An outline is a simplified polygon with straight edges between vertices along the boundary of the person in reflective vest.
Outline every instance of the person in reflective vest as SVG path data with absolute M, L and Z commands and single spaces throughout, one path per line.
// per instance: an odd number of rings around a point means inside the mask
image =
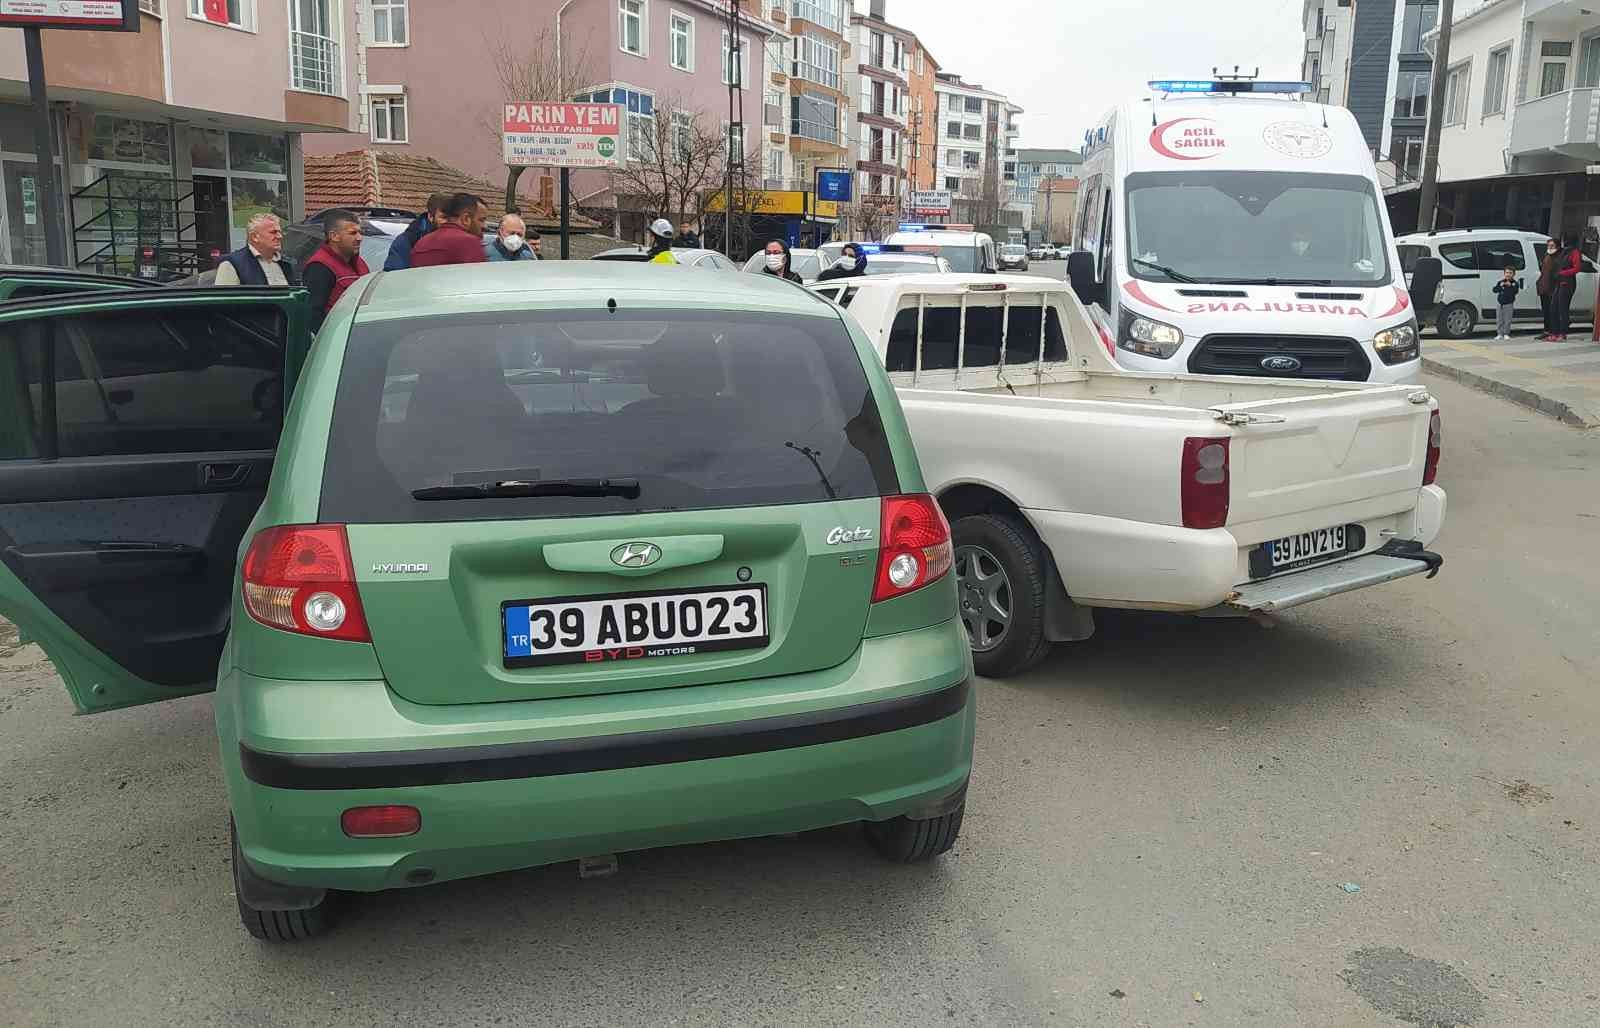
M 310 295 L 312 332 L 319 330 L 327 314 L 349 287 L 370 271 L 359 252 L 362 236 L 359 219 L 348 211 L 332 211 L 324 216 L 325 242 L 305 263 L 302 276 Z
M 647 254 L 648 263 L 658 264 L 675 265 L 680 263 L 672 251 L 674 232 L 672 224 L 666 218 L 658 218 L 649 226 L 653 244 Z

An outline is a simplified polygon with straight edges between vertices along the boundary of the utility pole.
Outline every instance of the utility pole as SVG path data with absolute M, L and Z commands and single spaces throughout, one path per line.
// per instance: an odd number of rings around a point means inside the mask
M 1431 231 L 1436 228 L 1438 156 L 1449 61 L 1454 0 L 1442 0 L 1440 8 L 1440 28 L 1433 61 L 1430 102 L 1424 142 L 1424 153 L 1419 192 L 1418 231 Z

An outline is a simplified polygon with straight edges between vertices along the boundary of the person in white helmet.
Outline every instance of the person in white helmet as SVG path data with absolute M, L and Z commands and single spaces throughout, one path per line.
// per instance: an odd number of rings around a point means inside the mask
M 658 218 L 650 226 L 652 245 L 648 253 L 648 262 L 655 264 L 676 265 L 680 263 L 672 252 L 674 230 L 671 222 L 664 218 Z

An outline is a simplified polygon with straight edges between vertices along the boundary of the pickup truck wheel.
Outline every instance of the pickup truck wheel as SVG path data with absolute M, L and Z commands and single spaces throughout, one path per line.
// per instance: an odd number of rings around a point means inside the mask
M 1444 308 L 1438 315 L 1437 327 L 1441 336 L 1458 339 L 1468 337 L 1476 325 L 1477 313 L 1471 304 L 1463 301 L 1454 303 Z
M 959 519 L 952 530 L 960 616 L 968 634 L 977 673 L 992 678 L 1017 675 L 1035 666 L 1052 648 L 1043 631 L 1046 590 L 1045 558 L 1041 543 L 1026 524 L 1011 516 L 977 515 Z

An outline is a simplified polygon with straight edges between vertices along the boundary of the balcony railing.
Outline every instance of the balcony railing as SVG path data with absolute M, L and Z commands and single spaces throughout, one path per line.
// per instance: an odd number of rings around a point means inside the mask
M 329 37 L 292 30 L 290 43 L 291 51 L 291 87 L 298 90 L 337 96 L 343 94 L 339 44 Z
M 1584 87 L 1556 93 L 1517 104 L 1512 131 L 1510 148 L 1512 155 L 1557 151 L 1573 156 L 1593 157 L 1600 153 L 1600 144 L 1594 127 L 1600 110 L 1600 88 Z
M 828 144 L 839 145 L 841 137 L 839 130 L 836 126 L 803 119 L 793 118 L 791 122 L 791 135 Z

